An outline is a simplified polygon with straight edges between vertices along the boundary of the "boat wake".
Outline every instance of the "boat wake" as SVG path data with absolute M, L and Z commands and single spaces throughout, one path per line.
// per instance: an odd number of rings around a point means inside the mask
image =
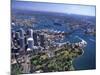
M 93 39 L 89 39 L 90 41 L 95 42 L 95 40 Z
M 85 40 L 78 36 L 74 36 L 79 39 L 80 39 L 82 43 L 86 45 L 87 43 Z

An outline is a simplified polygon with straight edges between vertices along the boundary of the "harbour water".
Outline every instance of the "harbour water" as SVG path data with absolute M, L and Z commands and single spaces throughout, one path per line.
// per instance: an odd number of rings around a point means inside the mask
M 76 42 L 79 41 L 78 38 L 84 39 L 87 43 L 87 45 L 84 49 L 84 54 L 81 56 L 77 58 L 73 61 L 73 64 L 76 70 L 82 70 L 91 69 L 95 69 L 96 67 L 96 61 L 95 63 L 96 57 L 96 38 L 94 36 L 90 35 L 89 35 L 82 33 L 83 32 L 79 30 L 75 32 L 73 32 L 69 37 L 65 37 L 68 38 L 66 39 L 72 42 Z M 76 36 L 76 37 L 75 38 L 75 36 Z
M 96 49 L 96 45 L 95 47 L 96 42 L 94 41 L 92 41 L 89 39 L 93 38 L 91 39 L 95 40 L 95 38 L 91 36 L 86 36 L 88 37 L 83 36 L 83 39 L 87 41 L 87 46 L 88 47 L 84 48 L 84 54 L 80 57 L 75 60 L 73 64 L 74 64 L 76 70 L 80 70 L 91 69 L 95 69 L 96 67 L 96 61 L 95 63 L 96 59 L 96 53 L 95 55 Z

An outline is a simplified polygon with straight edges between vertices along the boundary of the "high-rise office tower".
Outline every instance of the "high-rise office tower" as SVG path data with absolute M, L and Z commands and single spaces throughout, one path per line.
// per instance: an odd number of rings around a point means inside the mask
M 33 32 L 33 34 L 34 46 L 38 46 L 38 34 L 35 32 Z
M 42 34 L 40 34 L 39 37 L 40 41 L 40 45 L 41 47 L 45 47 L 45 36 Z
M 33 37 L 33 30 L 32 29 L 28 29 L 28 35 L 29 37 Z
M 25 32 L 21 27 L 19 31 L 20 33 L 20 38 L 24 38 Z
M 20 38 L 19 43 L 20 41 L 20 48 L 25 49 L 25 39 L 24 38 Z
M 20 43 L 20 47 L 21 49 L 25 49 L 25 32 L 21 27 L 19 31 L 20 35 L 19 41 Z
M 11 37 L 12 39 L 15 38 L 15 31 L 12 30 L 11 33 Z
M 33 48 L 34 43 L 33 38 L 28 38 L 27 41 L 28 46 L 27 51 L 31 51 Z
M 16 39 L 20 39 L 20 32 L 16 32 L 15 35 Z

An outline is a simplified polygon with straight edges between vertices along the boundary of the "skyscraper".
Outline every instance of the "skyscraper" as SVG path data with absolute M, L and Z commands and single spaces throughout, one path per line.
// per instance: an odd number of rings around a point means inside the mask
M 21 27 L 19 31 L 20 33 L 20 39 L 19 40 L 21 49 L 25 49 L 25 32 Z
M 19 33 L 20 31 L 20 38 L 24 38 L 25 31 L 21 28 L 20 27 Z
M 38 46 L 38 34 L 35 32 L 33 32 L 33 34 L 34 46 Z
M 15 30 L 14 32 L 12 29 L 11 34 L 12 39 L 15 38 Z
M 15 35 L 16 39 L 19 39 L 20 37 L 20 32 L 16 32 Z
M 19 40 L 20 44 L 20 48 L 25 49 L 25 39 L 24 38 L 20 38 L 20 42 Z
M 33 36 L 33 30 L 32 29 L 28 29 L 28 36 L 32 38 Z
M 28 38 L 27 41 L 28 46 L 27 51 L 32 51 L 34 43 L 33 38 Z
M 45 47 L 45 36 L 42 34 L 40 34 L 39 37 L 40 41 L 40 45 L 41 47 Z

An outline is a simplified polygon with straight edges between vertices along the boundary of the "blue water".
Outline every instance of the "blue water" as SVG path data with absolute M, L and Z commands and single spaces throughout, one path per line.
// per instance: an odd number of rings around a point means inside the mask
M 74 32 L 70 35 L 67 37 L 66 35 L 67 40 L 72 41 L 70 42 L 75 42 L 79 41 L 78 38 L 80 38 L 84 39 L 87 43 L 87 45 L 84 49 L 84 54 L 78 58 L 75 59 L 73 63 L 74 66 L 76 70 L 80 70 L 91 69 L 95 69 L 96 67 L 96 61 L 95 63 L 96 57 L 96 53 L 95 55 L 96 51 L 96 38 L 95 37 L 91 35 L 87 35 L 82 32 L 81 30 L 78 30 Z M 77 37 L 76 38 L 76 36 L 77 36 Z

